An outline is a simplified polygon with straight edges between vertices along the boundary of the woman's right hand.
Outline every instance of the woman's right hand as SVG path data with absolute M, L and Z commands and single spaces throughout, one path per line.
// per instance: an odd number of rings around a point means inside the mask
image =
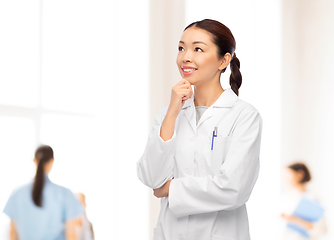
M 172 137 L 174 133 L 175 121 L 183 106 L 185 101 L 191 98 L 193 93 L 191 85 L 187 80 L 183 79 L 180 82 L 175 85 L 172 89 L 171 98 L 168 110 L 164 120 L 161 126 L 160 133 L 160 137 L 165 141 L 167 141 L 172 138 Z
M 176 118 L 181 110 L 183 106 L 185 101 L 191 98 L 193 94 L 193 91 L 191 85 L 187 80 L 183 79 L 175 85 L 172 89 L 171 96 L 171 98 L 167 114 L 175 117 Z

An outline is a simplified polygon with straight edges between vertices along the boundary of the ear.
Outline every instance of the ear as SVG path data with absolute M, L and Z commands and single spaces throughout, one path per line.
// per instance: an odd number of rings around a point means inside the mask
M 34 157 L 33 161 L 37 166 L 38 162 L 37 161 Z
M 231 60 L 231 55 L 230 53 L 226 53 L 221 60 L 221 63 L 218 69 L 221 70 L 225 69 L 227 67 Z

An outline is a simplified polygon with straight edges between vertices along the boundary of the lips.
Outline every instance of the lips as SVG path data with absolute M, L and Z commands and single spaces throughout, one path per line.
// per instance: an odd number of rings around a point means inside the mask
M 193 67 L 187 66 L 181 66 L 182 71 L 183 75 L 190 75 L 196 71 L 198 69 Z

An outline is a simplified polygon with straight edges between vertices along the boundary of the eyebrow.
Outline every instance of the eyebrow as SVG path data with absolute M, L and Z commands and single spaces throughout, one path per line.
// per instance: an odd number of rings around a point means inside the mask
M 199 41 L 195 41 L 195 42 L 192 43 L 195 44 L 201 44 L 208 45 L 203 42 Z M 182 41 L 179 41 L 179 43 L 186 44 Z

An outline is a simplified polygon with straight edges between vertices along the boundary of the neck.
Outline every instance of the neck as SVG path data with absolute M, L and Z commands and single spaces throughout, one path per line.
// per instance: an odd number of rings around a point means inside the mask
M 305 184 L 298 184 L 296 185 L 295 186 L 295 187 L 298 191 L 302 193 L 307 191 Z
M 215 81 L 215 83 L 213 84 L 209 84 L 197 86 L 194 86 L 194 102 L 195 106 L 205 106 L 210 107 L 220 96 L 224 91 L 219 81 Z

